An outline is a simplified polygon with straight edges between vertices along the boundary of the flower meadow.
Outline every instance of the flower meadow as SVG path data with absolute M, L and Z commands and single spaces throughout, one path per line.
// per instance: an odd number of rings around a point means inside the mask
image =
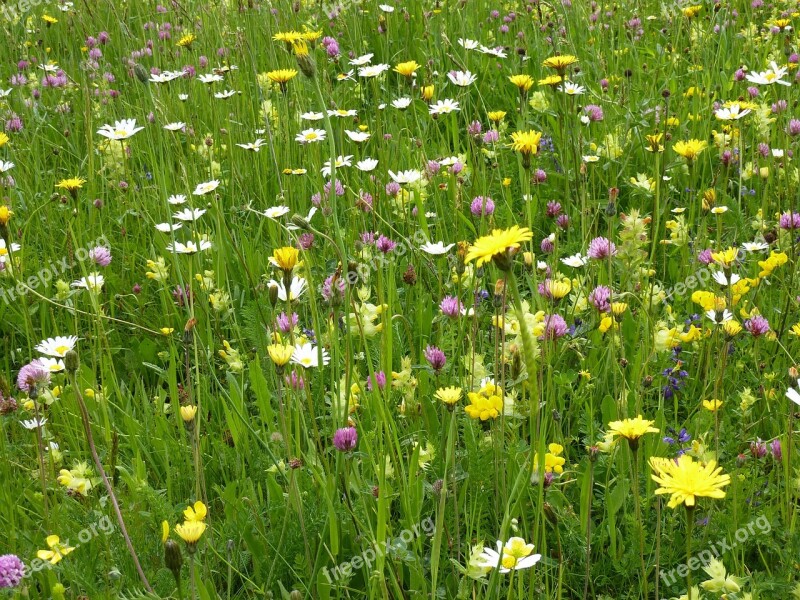
M 1 5 L 0 63 L 0 598 L 355 599 L 800 599 L 800 291 L 800 106 L 800 5 L 794 0 L 663 2 L 424 0 L 249 0 L 134 2 L 44 0 Z

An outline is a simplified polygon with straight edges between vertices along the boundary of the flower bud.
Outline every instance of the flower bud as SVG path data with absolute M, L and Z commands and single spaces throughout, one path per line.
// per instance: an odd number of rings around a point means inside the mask
M 74 374 L 78 369 L 79 365 L 79 361 L 77 353 L 73 350 L 69 350 L 64 357 L 64 362 L 65 368 L 69 373 Z

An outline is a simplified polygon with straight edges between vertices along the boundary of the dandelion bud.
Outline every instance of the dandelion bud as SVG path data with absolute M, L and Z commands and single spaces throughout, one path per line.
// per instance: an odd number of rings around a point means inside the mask
M 64 357 L 64 363 L 66 370 L 70 373 L 75 373 L 79 366 L 79 360 L 77 354 L 74 350 L 69 350 Z
M 273 308 L 277 305 L 279 289 L 277 285 L 270 285 L 268 290 L 270 303 Z
M 290 600 L 302 600 L 303 596 L 301 592 L 297 590 L 293 590 L 290 594 L 289 596 Z
M 301 229 L 306 230 L 310 230 L 310 223 L 300 215 L 296 214 L 292 216 L 291 221 L 292 223 Z
M 145 68 L 141 64 L 137 63 L 134 66 L 134 74 L 138 80 L 142 83 L 147 84 L 149 83 L 149 76 Z
M 296 52 L 296 59 L 298 66 L 303 74 L 310 79 L 314 77 L 315 73 L 315 65 L 313 59 L 309 56 L 308 52 L 304 53 L 300 52 Z
M 173 540 L 169 539 L 164 543 L 164 565 L 170 570 L 177 581 L 180 581 L 180 574 L 183 562 L 181 550 L 179 544 Z

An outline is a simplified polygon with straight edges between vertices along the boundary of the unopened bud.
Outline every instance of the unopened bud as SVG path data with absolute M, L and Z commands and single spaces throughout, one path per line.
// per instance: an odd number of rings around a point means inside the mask
M 181 550 L 179 544 L 172 539 L 168 539 L 164 546 L 164 561 L 165 565 L 172 573 L 176 580 L 180 580 L 180 572 L 182 567 L 183 561 Z
M 65 369 L 70 373 L 75 373 L 78 369 L 79 365 L 79 361 L 77 353 L 73 350 L 69 350 L 64 357 L 64 361 Z

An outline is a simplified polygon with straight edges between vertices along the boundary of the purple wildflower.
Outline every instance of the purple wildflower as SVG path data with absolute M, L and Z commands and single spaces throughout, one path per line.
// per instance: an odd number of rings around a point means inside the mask
M 22 367 L 19 372 L 17 380 L 17 385 L 19 389 L 29 394 L 40 384 L 48 384 L 50 380 L 50 373 L 37 359 Z
M 437 375 L 444 367 L 446 363 L 446 357 L 443 351 L 437 347 L 428 345 L 424 352 L 424 356 Z
M 760 315 L 756 315 L 745 322 L 744 327 L 755 337 L 759 337 L 770 331 L 770 326 L 767 319 Z
M 597 237 L 590 242 L 587 254 L 588 254 L 589 258 L 598 259 L 603 259 L 616 254 L 616 245 L 605 237 Z
M 0 556 L 0 588 L 12 588 L 17 587 L 22 580 L 24 575 L 24 571 L 25 567 L 22 561 L 14 554 L 8 554 Z
M 470 209 L 473 216 L 479 217 L 492 215 L 495 209 L 495 205 L 493 201 L 490 197 L 476 196 L 471 203 Z
M 336 430 L 333 437 L 333 444 L 335 448 L 341 452 L 349 452 L 356 448 L 358 437 L 357 430 L 353 427 L 344 427 Z
M 89 257 L 97 266 L 106 267 L 112 262 L 112 257 L 110 249 L 104 246 L 98 246 L 89 251 Z
M 564 318 L 557 314 L 553 314 L 551 315 L 546 315 L 544 319 L 545 329 L 540 339 L 557 339 L 563 337 L 568 332 L 568 327 Z
M 610 301 L 611 295 L 611 289 L 605 286 L 601 285 L 595 288 L 589 295 L 588 300 L 599 312 L 609 312 L 611 309 Z

